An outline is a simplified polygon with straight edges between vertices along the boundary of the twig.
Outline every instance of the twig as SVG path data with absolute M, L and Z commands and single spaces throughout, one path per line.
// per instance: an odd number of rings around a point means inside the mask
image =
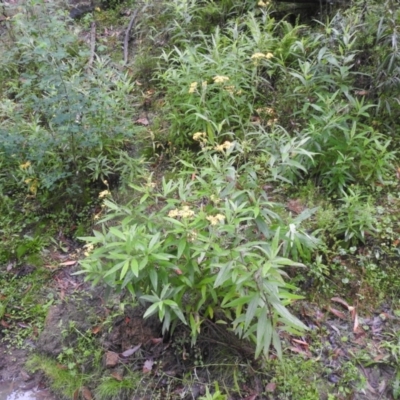
M 131 30 L 137 15 L 139 10 L 137 9 L 136 9 L 132 16 L 125 34 L 124 45 L 124 65 L 126 65 L 128 61 L 128 52 L 129 38 L 130 32 Z
M 92 65 L 94 60 L 96 43 L 96 25 L 94 21 L 91 24 L 91 36 L 90 53 L 90 57 L 87 66 L 88 70 Z

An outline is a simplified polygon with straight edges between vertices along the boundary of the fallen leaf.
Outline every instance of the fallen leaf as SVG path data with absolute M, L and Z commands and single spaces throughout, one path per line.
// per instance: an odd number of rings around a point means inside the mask
M 132 348 L 127 350 L 120 354 L 120 357 L 125 358 L 126 358 L 132 355 L 138 350 L 139 350 L 142 345 L 143 344 L 140 344 Z
M 333 314 L 339 318 L 344 319 L 342 320 L 346 320 L 347 319 L 346 315 L 342 312 L 338 310 L 331 307 L 329 307 L 329 311 Z
M 350 307 L 348 303 L 344 300 L 338 297 L 333 297 L 332 299 L 331 297 L 331 301 L 337 302 L 338 303 L 344 306 L 345 307 L 349 310 L 350 310 Z
M 265 390 L 267 392 L 274 392 L 276 390 L 276 386 L 277 386 L 275 382 L 271 382 L 267 384 Z
M 119 357 L 117 353 L 111 351 L 107 351 L 106 355 L 105 356 L 105 364 L 106 368 L 110 368 L 114 367 L 118 364 L 119 360 Z
M 293 342 L 303 345 L 307 347 L 310 345 L 306 342 L 301 340 L 296 339 L 292 339 Z
M 95 335 L 99 333 L 101 329 L 101 326 L 99 325 L 97 326 L 96 326 L 93 328 L 92 328 L 91 332 Z
M 174 272 L 178 275 L 182 275 L 182 271 L 178 268 L 177 268 L 173 270 L 176 271 Z
M 78 262 L 77 261 L 71 260 L 69 261 L 63 262 L 58 265 L 63 266 L 69 266 L 74 265 Z
M 294 212 L 295 214 L 299 214 L 304 211 L 305 208 L 301 202 L 301 200 L 299 199 L 292 199 L 287 202 L 286 206 L 289 210 L 290 211 Z
M 145 117 L 141 118 L 140 118 L 135 121 L 136 123 L 144 126 L 148 126 L 149 124 L 149 122 L 147 118 Z
M 85 400 L 92 400 L 94 399 L 90 391 L 87 387 L 83 386 L 81 389 L 81 391 L 82 395 Z
M 353 317 L 354 321 L 353 332 L 356 333 L 358 329 L 359 325 L 358 316 L 356 312 L 354 315 L 354 319 Z
M 152 338 L 151 341 L 152 344 L 158 344 L 162 342 L 163 340 L 163 338 Z
M 115 371 L 116 372 L 111 373 L 111 377 L 112 377 L 118 381 L 122 381 L 123 380 L 123 376 L 119 373 Z
M 154 364 L 154 361 L 152 360 L 146 360 L 143 367 L 143 373 L 147 373 L 151 372 L 153 364 Z
M 4 327 L 5 328 L 10 328 L 10 326 L 6 321 L 2 320 L 0 321 L 0 325 Z

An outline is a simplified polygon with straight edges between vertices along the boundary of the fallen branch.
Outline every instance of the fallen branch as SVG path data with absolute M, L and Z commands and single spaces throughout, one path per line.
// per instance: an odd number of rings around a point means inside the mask
M 92 22 L 91 25 L 91 31 L 90 50 L 90 57 L 87 66 L 88 70 L 92 65 L 94 60 L 96 43 L 96 26 L 95 22 Z
M 132 16 L 125 34 L 124 45 L 124 65 L 126 65 L 128 61 L 128 49 L 130 32 L 134 23 L 135 20 L 138 13 L 138 9 L 136 9 Z

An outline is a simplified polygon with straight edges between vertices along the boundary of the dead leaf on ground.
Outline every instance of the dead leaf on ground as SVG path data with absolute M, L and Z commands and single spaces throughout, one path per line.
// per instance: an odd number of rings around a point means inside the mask
M 309 345 L 308 343 L 302 340 L 294 339 L 293 337 L 292 341 L 301 345 L 308 347 Z
M 149 124 L 149 120 L 145 117 L 141 118 L 140 118 L 135 121 L 136 123 L 144 126 L 148 126 Z
M 267 384 L 265 390 L 267 392 L 274 392 L 276 390 L 276 386 L 277 386 L 275 382 L 271 382 Z
M 122 381 L 123 380 L 123 376 L 119 373 L 115 371 L 116 372 L 111 373 L 111 377 L 112 377 L 118 381 Z
M 330 299 L 332 300 L 331 301 L 337 302 L 338 303 L 342 305 L 348 309 L 350 311 L 351 307 L 352 308 L 354 307 L 349 306 L 349 304 L 344 300 L 339 297 L 334 297 Z
M 146 360 L 143 367 L 143 373 L 147 373 L 151 372 L 154 362 L 153 360 Z
M 7 329 L 11 327 L 10 326 L 6 321 L 2 320 L 0 321 L 0 325 Z
M 120 354 L 120 357 L 125 358 L 129 357 L 134 354 L 137 350 L 139 350 L 142 345 L 143 344 L 140 344 L 132 348 L 127 350 Z
M 152 338 L 151 341 L 151 343 L 156 345 L 157 344 L 161 343 L 163 340 L 163 338 Z
M 345 320 L 347 319 L 346 315 L 342 312 L 338 310 L 331 307 L 329 307 L 329 311 L 337 317 L 341 319 Z
M 99 333 L 101 329 L 101 326 L 99 325 L 98 326 L 94 326 L 96 327 L 92 328 L 91 332 L 93 332 L 91 333 L 95 335 Z
M 354 322 L 353 331 L 355 334 L 358 330 L 359 324 L 358 316 L 357 313 L 354 313 L 354 318 L 353 316 Z
M 92 400 L 94 399 L 93 396 L 90 391 L 87 387 L 83 386 L 81 389 L 81 391 L 82 395 L 85 400 Z
M 300 199 L 292 199 L 287 202 L 286 206 L 288 209 L 290 211 L 296 214 L 301 214 L 301 212 L 303 212 L 305 208 Z
M 66 261 L 59 264 L 61 266 L 71 266 L 76 264 L 78 262 L 75 260 L 69 260 L 71 261 Z

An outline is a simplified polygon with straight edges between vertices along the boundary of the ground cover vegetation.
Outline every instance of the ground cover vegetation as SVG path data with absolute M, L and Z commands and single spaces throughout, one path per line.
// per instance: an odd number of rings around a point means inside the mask
M 399 192 L 400 60 L 399 39 L 400 11 L 395 0 L 365 2 L 356 0 L 346 5 L 294 9 L 280 3 L 244 0 L 198 1 L 187 0 L 127 2 L 96 10 L 73 22 L 59 5 L 36 0 L 13 6 L 4 4 L 0 29 L 0 166 L 0 300 L 1 340 L 7 346 L 22 347 L 38 340 L 42 349 L 49 345 L 38 332 L 55 317 L 53 307 L 64 307 L 65 302 L 92 303 L 79 293 L 96 284 L 104 305 L 96 318 L 61 323 L 59 347 L 32 356 L 28 368 L 44 372 L 58 392 L 69 398 L 123 399 L 138 398 L 265 399 L 400 398 L 399 348 L 400 284 L 397 268 L 399 252 Z M 115 319 L 131 333 L 136 315 L 126 312 L 133 303 L 142 309 L 141 318 L 159 327 L 129 345 L 117 338 Z M 48 280 L 48 290 L 39 289 L 38 282 Z M 111 362 L 112 353 L 119 355 L 120 364 Z M 220 348 L 210 353 L 210 342 Z M 175 356 L 180 368 L 170 366 Z M 23 333 L 15 333 L 25 323 Z

